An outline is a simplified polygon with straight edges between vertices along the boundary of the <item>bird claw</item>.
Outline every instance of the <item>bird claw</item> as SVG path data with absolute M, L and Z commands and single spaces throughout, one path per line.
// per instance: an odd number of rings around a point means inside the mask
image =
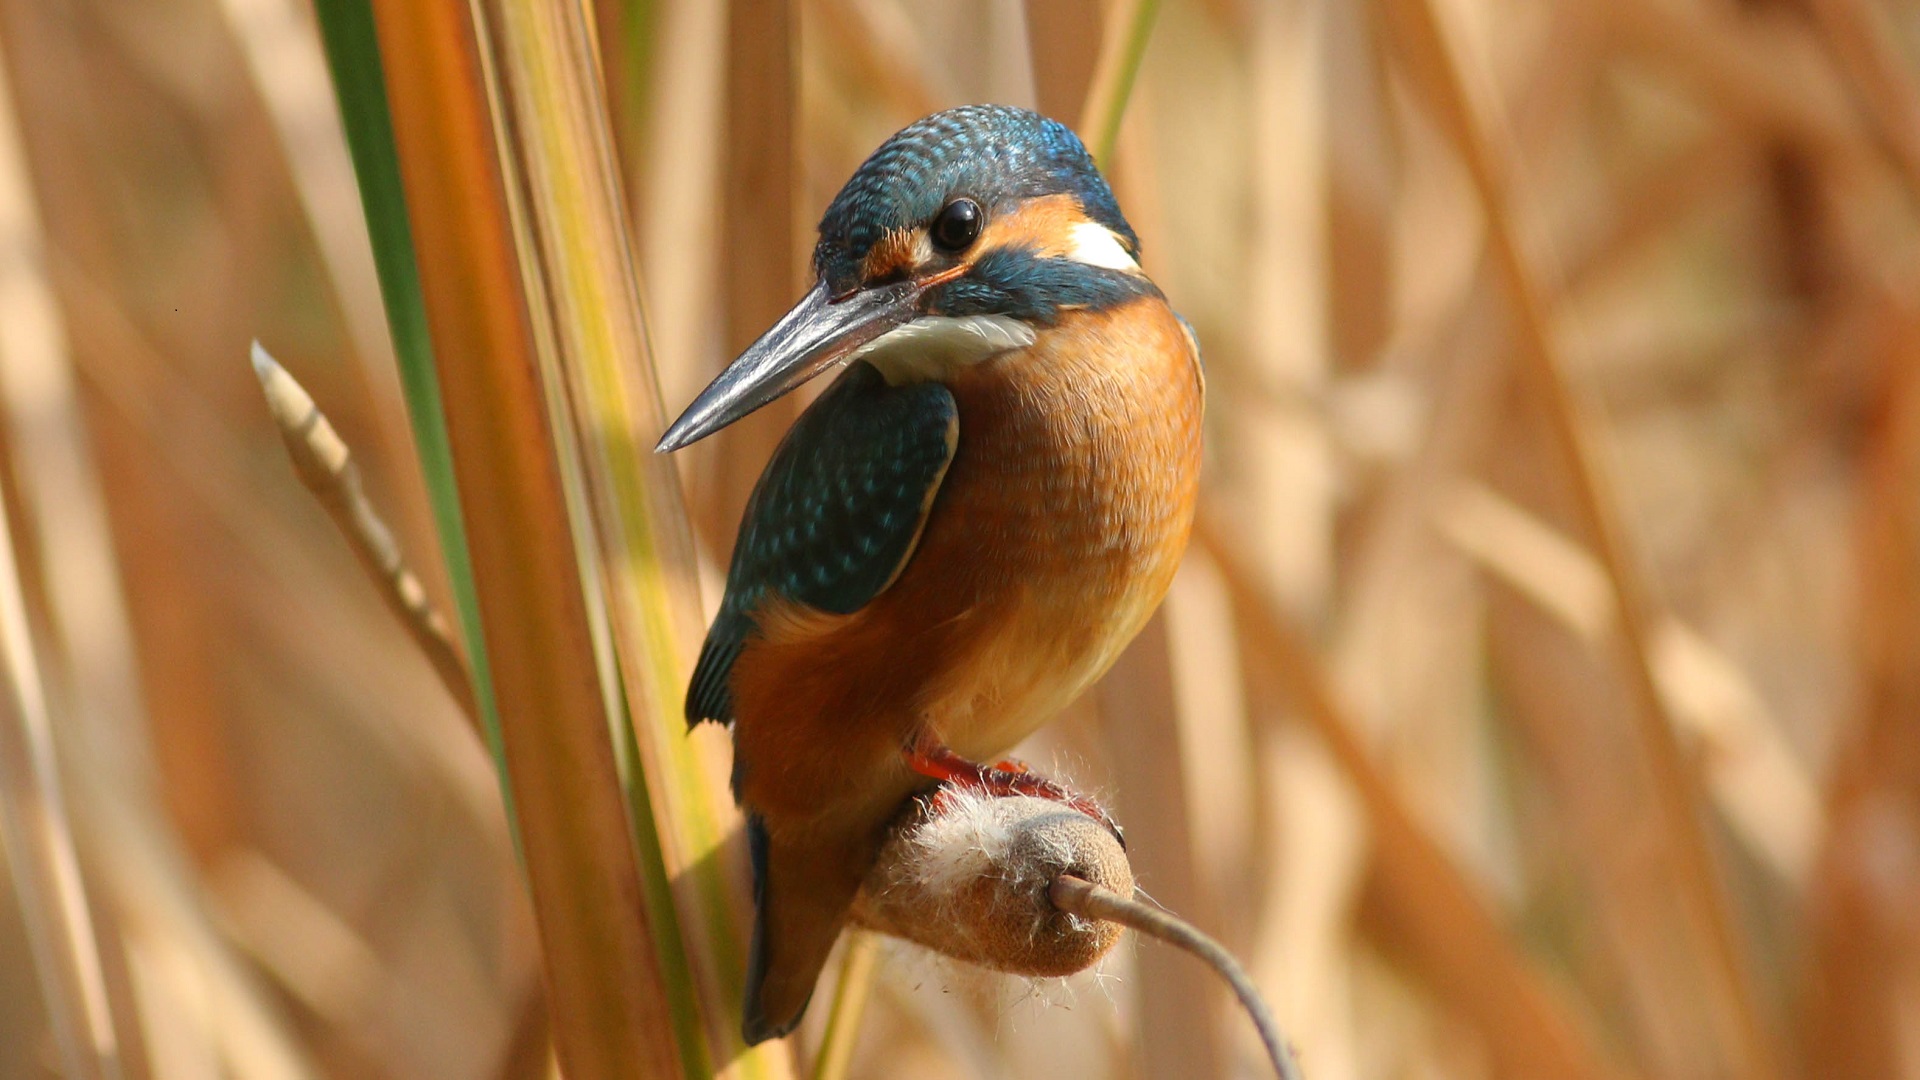
M 1091 798 L 1034 772 L 1023 762 L 1009 758 L 993 766 L 983 766 L 961 757 L 943 746 L 921 743 L 907 750 L 906 759 L 913 771 L 940 781 L 954 789 L 972 789 L 996 797 L 1022 795 L 1060 803 L 1098 822 L 1112 834 L 1124 851 L 1126 844 L 1125 833 L 1101 805 Z M 943 798 L 948 789 L 944 788 L 934 796 L 936 812 L 948 809 Z

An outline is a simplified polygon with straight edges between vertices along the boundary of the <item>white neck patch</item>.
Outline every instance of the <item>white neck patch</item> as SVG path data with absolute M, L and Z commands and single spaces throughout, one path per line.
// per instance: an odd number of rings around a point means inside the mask
M 958 369 L 1034 343 L 1035 329 L 1019 319 L 992 314 L 965 316 L 923 316 L 901 326 L 866 344 L 854 353 L 852 359 L 862 359 L 874 365 L 892 385 L 941 379 Z
M 1138 263 L 1127 251 L 1117 235 L 1105 226 L 1092 221 L 1082 221 L 1071 226 L 1067 254 L 1068 259 L 1085 264 L 1137 275 L 1142 272 Z

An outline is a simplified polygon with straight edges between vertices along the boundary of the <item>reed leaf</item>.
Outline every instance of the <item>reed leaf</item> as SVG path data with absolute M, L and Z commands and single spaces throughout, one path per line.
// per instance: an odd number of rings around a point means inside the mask
M 420 464 L 434 516 L 483 729 L 499 770 L 504 774 L 505 764 L 485 651 L 481 648 L 480 614 L 447 431 L 403 188 L 370 4 L 365 0 L 317 0 L 315 7 L 372 245 L 375 265 Z M 511 810 L 511 791 L 504 788 Z
M 120 1056 L 74 837 L 57 771 L 45 693 L 35 658 L 12 540 L 5 521 L 0 518 L 0 831 L 62 1073 L 77 1080 L 100 1080 L 121 1076 Z
M 1450 986 L 1464 1015 L 1483 1031 L 1502 1075 L 1581 1077 L 1602 1080 L 1621 1075 L 1600 1057 L 1582 1019 L 1563 1006 L 1534 965 L 1504 933 L 1479 891 L 1426 831 L 1370 757 L 1351 714 L 1310 645 L 1278 614 L 1270 590 L 1214 518 L 1203 517 L 1196 529 L 1196 543 L 1218 567 L 1233 596 L 1244 659 L 1249 671 L 1283 691 L 1326 747 L 1363 804 L 1373 835 L 1375 868 L 1384 883 L 1395 922 L 1416 962 L 1437 984 Z
M 1107 16 L 1104 34 L 1079 122 L 1079 129 L 1095 159 L 1105 168 L 1111 167 L 1123 116 L 1148 45 L 1160 0 L 1126 0 L 1114 6 Z
M 1487 93 L 1476 94 L 1454 27 L 1429 0 L 1395 0 L 1402 48 L 1421 58 L 1434 78 L 1429 88 L 1453 138 L 1487 217 L 1490 253 L 1502 279 L 1515 317 L 1516 367 L 1545 408 L 1553 444 L 1570 483 L 1617 609 L 1619 647 L 1662 828 L 1681 870 L 1681 896 L 1698 924 L 1735 1029 L 1731 1039 L 1741 1074 L 1764 1078 L 1781 1075 L 1770 1027 L 1757 996 L 1753 968 L 1704 823 L 1700 785 L 1680 743 L 1670 705 L 1660 692 L 1653 660 L 1654 601 L 1625 535 L 1611 478 L 1596 451 L 1597 409 L 1566 376 L 1565 348 L 1555 328 L 1565 304 L 1557 278 L 1521 234 L 1514 205 L 1516 157 L 1503 115 Z
M 503 0 L 486 5 L 511 140 L 507 157 L 526 199 L 519 218 L 525 250 L 538 251 L 542 369 L 553 397 L 562 456 L 575 456 L 575 512 L 594 597 L 618 675 L 615 737 L 650 894 L 676 902 L 658 913 L 656 933 L 684 930 L 677 940 L 660 939 L 665 974 L 676 992 L 676 1019 L 682 1023 L 683 1052 L 690 1072 L 720 1066 L 737 1076 L 784 1075 L 787 1063 L 774 1046 L 748 1051 L 739 1041 L 738 1007 L 745 956 L 737 934 L 746 914 L 742 870 L 723 858 L 723 838 L 738 822 L 716 779 L 724 774 L 715 733 L 704 729 L 690 739 L 680 715 L 687 647 L 699 625 L 692 536 L 673 463 L 649 451 L 666 421 L 647 341 L 608 111 L 589 28 L 577 6 L 551 0 Z
M 550 389 L 540 377 L 538 304 L 526 292 L 539 281 L 534 254 L 520 249 L 491 108 L 494 95 L 480 43 L 488 39 L 470 6 L 450 0 L 407 0 L 378 6 L 373 15 L 426 325 L 431 335 L 462 517 L 469 537 L 482 648 L 491 672 L 502 754 L 543 950 L 556 1052 L 571 1078 L 669 1074 L 686 1069 L 686 994 L 669 987 L 660 950 L 672 948 L 671 913 L 650 900 L 659 865 L 640 866 L 611 739 L 609 672 L 602 666 L 567 489 L 568 455 L 556 452 Z
M 0 66 L 0 244 L 15 254 L 0 270 L 0 402 L 6 440 L 0 447 L 0 463 L 10 489 L 0 509 L 0 851 L 10 872 L 61 1070 L 75 1080 L 105 1080 L 122 1076 L 125 1068 L 74 833 L 55 753 L 49 695 L 38 654 L 51 646 L 36 643 L 23 572 L 52 572 L 52 590 L 64 598 L 72 593 L 76 574 L 93 569 L 67 560 L 48 567 L 29 550 L 32 540 L 20 511 L 23 481 L 85 483 L 76 428 L 71 427 L 72 386 L 55 302 L 45 276 L 37 215 L 4 66 Z M 101 552 L 98 501 L 74 490 L 63 507 L 42 508 L 41 526 L 69 526 L 64 537 L 81 550 L 67 554 L 82 559 Z

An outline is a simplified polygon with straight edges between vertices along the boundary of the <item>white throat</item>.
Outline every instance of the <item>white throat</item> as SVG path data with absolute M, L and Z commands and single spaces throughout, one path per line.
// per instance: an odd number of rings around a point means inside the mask
M 1088 220 L 1072 226 L 1067 257 L 1080 263 L 1136 275 L 1143 273 L 1139 264 L 1127 251 L 1116 234 L 1104 226 Z
M 861 347 L 852 357 L 872 363 L 892 385 L 940 380 L 962 368 L 1032 344 L 1036 333 L 1026 322 L 1007 316 L 989 314 L 965 316 L 922 316 L 891 331 Z

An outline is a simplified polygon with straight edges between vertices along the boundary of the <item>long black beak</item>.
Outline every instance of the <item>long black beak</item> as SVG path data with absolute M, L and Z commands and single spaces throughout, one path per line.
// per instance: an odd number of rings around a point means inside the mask
M 840 300 L 832 299 L 824 281 L 816 286 L 704 389 L 664 433 L 655 452 L 672 452 L 716 432 L 791 391 L 827 369 L 845 362 L 855 350 L 916 317 L 925 283 L 903 282 L 863 289 Z

